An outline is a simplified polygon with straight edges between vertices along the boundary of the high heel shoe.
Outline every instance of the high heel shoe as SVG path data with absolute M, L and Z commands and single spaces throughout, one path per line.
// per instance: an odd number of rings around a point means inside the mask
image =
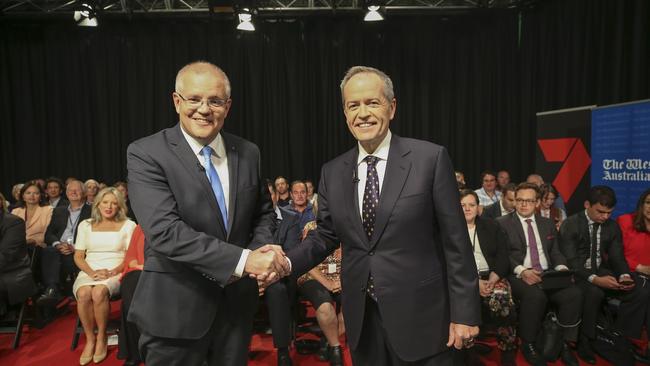
M 79 360 L 79 364 L 82 366 L 88 365 L 92 360 L 93 362 L 94 356 L 85 356 L 81 355 Z
M 95 364 L 97 364 L 101 362 L 106 359 L 107 355 L 107 348 L 105 348 L 103 352 L 101 354 L 97 354 L 93 355 L 92 359 Z

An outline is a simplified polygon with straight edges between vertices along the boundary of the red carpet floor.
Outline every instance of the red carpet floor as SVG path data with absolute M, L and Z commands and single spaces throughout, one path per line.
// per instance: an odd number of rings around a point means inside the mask
M 0 366 L 45 366 L 78 365 L 78 359 L 82 350 L 84 339 L 82 335 L 79 346 L 72 352 L 70 348 L 75 319 L 75 313 L 70 313 L 55 320 L 42 329 L 36 329 L 25 327 L 20 347 L 16 350 L 11 350 L 12 334 L 0 334 Z M 276 365 L 276 355 L 274 351 L 270 335 L 255 335 L 252 341 L 251 350 L 258 351 L 257 356 L 248 363 L 253 366 L 270 365 Z M 293 350 L 292 355 L 295 366 L 327 365 L 328 363 L 319 361 L 315 355 L 298 355 Z M 116 355 L 117 351 L 116 347 L 109 347 L 109 357 L 100 365 L 109 366 L 122 365 L 123 361 L 117 360 Z M 483 359 L 487 365 L 498 365 L 498 352 L 494 351 Z M 349 351 L 344 348 L 345 358 L 345 365 L 351 366 Z M 518 357 L 518 365 L 528 365 L 519 352 Z M 598 366 L 611 365 L 603 360 L 599 360 Z M 560 361 L 552 365 L 561 365 Z M 582 361 L 580 365 L 588 365 Z

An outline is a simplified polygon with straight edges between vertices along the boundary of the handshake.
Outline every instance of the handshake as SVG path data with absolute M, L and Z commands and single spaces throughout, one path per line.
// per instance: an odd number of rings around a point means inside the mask
M 249 253 L 247 260 L 245 264 L 244 272 L 257 281 L 260 288 L 264 288 L 268 286 L 281 278 L 290 274 L 290 264 L 282 249 L 279 245 L 267 244 L 262 247 Z

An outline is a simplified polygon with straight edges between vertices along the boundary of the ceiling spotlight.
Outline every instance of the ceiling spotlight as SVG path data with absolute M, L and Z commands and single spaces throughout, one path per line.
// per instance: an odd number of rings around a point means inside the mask
M 74 11 L 74 18 L 78 26 L 87 26 L 94 27 L 98 26 L 98 22 L 95 11 L 92 6 L 86 3 L 81 3 L 80 10 Z
M 247 8 L 242 8 L 238 14 L 238 17 L 239 23 L 236 28 L 239 30 L 246 31 L 255 31 L 255 27 L 253 23 L 252 22 L 252 15 L 251 11 Z
M 364 16 L 364 21 L 381 21 L 385 18 L 379 13 L 380 6 L 373 5 L 369 5 L 371 6 L 368 6 L 368 13 Z

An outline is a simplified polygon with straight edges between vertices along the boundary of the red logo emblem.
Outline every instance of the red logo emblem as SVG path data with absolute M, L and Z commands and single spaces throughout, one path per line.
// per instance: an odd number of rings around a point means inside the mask
M 584 145 L 580 139 L 576 138 L 561 138 L 557 139 L 545 139 L 537 141 L 546 161 L 549 162 L 564 162 L 553 182 L 553 184 L 557 189 L 565 202 L 569 201 L 589 167 L 591 163 L 591 159 Z

